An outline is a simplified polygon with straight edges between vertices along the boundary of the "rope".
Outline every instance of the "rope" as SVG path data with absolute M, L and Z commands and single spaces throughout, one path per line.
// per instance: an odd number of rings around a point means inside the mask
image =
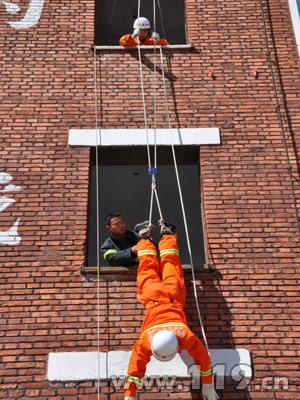
M 141 52 L 139 35 L 138 37 L 138 48 L 139 66 L 140 78 L 141 82 L 142 96 L 143 105 L 144 117 L 145 126 L 147 142 L 147 151 L 148 161 L 149 169 L 151 166 L 151 160 L 149 143 L 148 124 L 147 117 L 147 113 L 145 99 L 144 83 L 142 69 Z M 138 2 L 138 18 L 140 18 L 140 0 Z
M 157 157 L 156 122 L 156 42 L 154 45 L 154 66 L 153 75 L 154 111 L 154 168 L 152 168 L 150 149 L 149 138 L 148 123 L 145 96 L 144 82 L 142 69 L 142 65 L 140 43 L 140 39 L 138 35 L 138 48 L 139 68 L 141 85 L 144 116 L 146 134 L 147 142 L 147 146 L 148 166 L 150 175 L 152 176 L 151 193 L 149 212 L 149 225 L 152 221 L 153 206 L 154 200 L 154 194 L 160 215 L 160 219 L 162 219 L 162 214 L 157 191 L 156 188 L 156 183 L 155 176 L 157 172 Z M 154 31 L 156 26 L 156 17 L 155 0 L 153 0 L 154 24 Z M 139 0 L 138 3 L 138 18 L 140 18 L 140 13 L 141 1 Z
M 166 38 L 166 34 L 163 20 L 161 7 L 160 2 L 160 0 L 158 0 L 158 5 L 160 16 L 161 24 L 163 33 L 163 37 Z
M 100 284 L 99 286 L 100 278 L 100 253 L 99 216 L 99 184 L 98 180 L 99 176 L 98 169 L 99 160 L 98 147 L 98 115 L 97 104 L 98 100 L 97 91 L 97 63 L 96 50 L 94 46 L 94 72 L 95 106 L 95 118 L 96 140 L 96 213 L 97 227 L 96 231 L 97 251 L 97 304 L 97 373 L 97 378 L 98 376 L 97 385 L 98 385 L 97 390 L 98 400 L 100 400 Z
M 185 209 L 182 192 L 177 163 L 174 145 L 171 127 L 170 111 L 169 108 L 167 92 L 165 75 L 165 71 L 163 57 L 162 47 L 160 45 L 160 53 L 163 82 L 165 98 L 166 109 L 168 120 L 168 125 L 171 141 L 171 146 L 176 176 L 177 183 L 178 187 L 180 200 L 182 211 L 186 236 L 189 255 L 192 273 L 194 295 L 196 303 L 197 311 L 203 337 L 208 353 L 209 349 L 207 340 L 202 320 L 197 292 L 194 267 L 192 254 L 190 241 Z
M 112 9 L 111 17 L 109 25 L 109 42 L 111 46 L 112 44 L 112 25 L 113 25 L 112 23 L 114 15 L 115 8 L 117 0 L 114 0 L 114 3 Z
M 270 52 L 267 30 L 266 22 L 264 12 L 264 6 L 261 0 L 259 0 L 261 9 L 261 12 L 264 30 L 264 34 L 265 42 L 267 50 L 268 61 L 271 74 L 273 89 L 277 107 L 276 108 L 279 120 L 281 130 L 281 134 L 284 145 L 286 155 L 287 163 L 287 168 L 289 172 L 289 177 L 292 194 L 293 201 L 296 217 L 298 233 L 298 241 L 300 238 L 300 228 L 299 211 L 297 205 L 293 180 L 292 170 L 290 160 L 288 149 L 282 117 L 280 109 L 280 104 L 278 96 L 276 84 Z
M 201 316 L 195 280 L 195 274 L 191 248 L 186 216 L 179 175 L 173 140 L 171 128 L 171 124 L 167 93 L 166 84 L 164 64 L 163 59 L 162 48 L 160 45 L 160 54 L 164 89 L 166 109 L 168 120 L 168 124 L 171 140 L 171 145 L 178 188 L 183 217 L 189 255 L 192 273 L 194 294 L 196 302 L 197 311 L 203 337 L 208 353 L 209 351 L 208 344 Z M 157 171 L 156 128 L 156 42 L 154 45 L 154 101 L 154 147 L 155 147 L 154 151 L 155 165 L 154 170 L 151 166 L 151 160 L 149 144 L 148 126 L 145 100 L 144 83 L 143 78 L 141 57 L 140 42 L 138 35 L 138 44 L 139 66 L 141 83 L 143 104 L 147 143 L 147 152 L 148 156 L 149 172 L 152 176 L 151 195 L 149 217 L 149 222 L 151 225 L 152 217 L 153 201 L 154 193 L 156 199 L 160 216 L 160 219 L 163 219 L 157 192 L 156 188 L 155 175 Z M 156 32 L 156 9 L 155 0 L 153 0 L 153 8 L 154 30 Z M 140 18 L 140 0 L 138 2 L 138 18 Z M 158 1 L 159 8 L 162 21 L 162 16 L 160 4 L 159 0 Z
M 157 168 L 157 144 L 156 131 L 157 127 L 156 108 L 156 42 L 154 39 L 154 54 L 153 71 L 153 75 L 154 99 L 154 150 L 154 168 Z M 155 0 L 153 0 L 153 20 L 154 32 L 156 32 L 156 7 Z

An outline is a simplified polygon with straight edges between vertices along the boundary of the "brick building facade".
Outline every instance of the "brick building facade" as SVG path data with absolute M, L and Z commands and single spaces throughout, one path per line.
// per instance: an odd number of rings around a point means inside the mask
M 219 394 L 223 399 L 300 399 L 299 362 L 299 235 L 285 148 L 278 115 L 266 45 L 260 1 L 220 0 L 185 0 L 188 42 L 194 47 L 166 51 L 167 81 L 172 126 L 181 128 L 216 127 L 220 128 L 221 144 L 200 146 L 200 170 L 203 219 L 207 263 L 214 267 L 213 272 L 196 274 L 201 310 L 210 348 L 247 348 L 252 354 L 253 379 L 243 390 L 230 378 Z M 0 399 L 97 399 L 97 382 L 90 380 L 79 382 L 47 382 L 47 357 L 50 352 L 97 350 L 97 281 L 84 278 L 80 268 L 85 265 L 89 190 L 90 148 L 68 146 L 69 129 L 93 129 L 95 125 L 94 92 L 94 37 L 95 1 L 30 0 L 15 2 L 19 10 L 0 1 L 1 163 L 0 185 L 1 195 L 1 268 L 1 342 Z M 264 0 L 263 4 L 270 52 L 291 168 L 296 204 L 300 208 L 299 168 L 300 90 L 299 56 L 287 0 Z M 99 126 L 103 128 L 140 128 L 144 124 L 139 81 L 137 53 L 115 49 L 99 49 L 97 54 Z M 122 275 L 112 280 L 100 279 L 100 350 L 130 350 L 139 334 L 144 309 L 136 302 L 136 285 L 134 279 Z M 171 390 L 155 388 L 140 391 L 138 399 L 198 399 L 200 390 L 190 391 L 190 381 L 183 381 Z M 187 277 L 187 315 L 191 328 L 201 337 L 189 274 Z M 152 94 L 153 51 L 143 51 L 146 97 Z M 158 74 L 158 126 L 164 128 L 168 124 L 163 104 L 162 77 Z M 101 399 L 121 399 L 123 392 L 104 380 L 101 384 Z M 153 117 L 149 103 L 149 125 L 153 126 Z

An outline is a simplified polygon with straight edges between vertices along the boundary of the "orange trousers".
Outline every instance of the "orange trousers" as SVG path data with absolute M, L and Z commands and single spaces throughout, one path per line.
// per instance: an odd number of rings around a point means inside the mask
M 160 265 L 158 261 L 155 246 L 149 239 L 141 239 L 137 244 L 139 260 L 139 265 L 137 277 L 137 283 L 138 287 L 137 296 L 139 301 L 145 306 L 147 310 L 158 304 L 165 304 L 176 303 L 180 308 L 184 308 L 186 297 L 186 290 L 183 271 L 180 261 L 177 240 L 177 235 L 164 235 L 159 243 L 160 259 Z

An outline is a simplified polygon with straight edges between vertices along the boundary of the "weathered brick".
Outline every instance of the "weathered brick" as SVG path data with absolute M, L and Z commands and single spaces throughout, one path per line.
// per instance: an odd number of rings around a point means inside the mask
M 267 59 L 259 2 L 196 0 L 186 0 L 186 20 L 188 40 L 196 46 L 193 50 L 177 50 L 170 53 L 166 74 L 172 127 L 220 127 L 222 142 L 220 146 L 200 146 L 200 167 L 203 220 L 207 262 L 216 266 L 216 272 L 197 277 L 199 303 L 210 347 L 242 347 L 251 349 L 254 367 L 254 379 L 245 391 L 236 390 L 236 382 L 226 382 L 223 397 L 241 399 L 300 398 L 297 379 L 299 360 L 299 244 L 286 158 Z M 68 128 L 94 128 L 94 59 L 90 47 L 94 42 L 94 0 L 45 2 L 40 22 L 30 29 L 13 30 L 5 21 L 19 16 L 8 15 L 4 4 L 0 4 L 1 78 L 1 143 L 0 148 L 1 170 L 12 175 L 14 184 L 23 187 L 21 192 L 0 194 L 13 198 L 16 202 L 1 213 L 0 230 L 7 230 L 19 217 L 22 242 L 17 246 L 0 245 L 1 283 L 0 335 L 1 363 L 1 398 L 56 399 L 97 399 L 97 383 L 51 383 L 46 381 L 47 354 L 52 351 L 95 351 L 97 347 L 97 282 L 86 282 L 78 271 L 85 262 L 89 183 L 89 148 L 67 147 Z M 269 0 L 264 6 L 275 76 L 297 201 L 299 207 L 299 95 L 300 84 L 299 61 L 287 0 Z M 135 128 L 144 126 L 137 57 L 134 53 L 105 50 L 97 53 L 98 70 L 99 106 L 102 128 Z M 100 282 L 100 302 L 101 350 L 129 349 L 139 336 L 144 310 L 136 301 L 136 283 L 121 281 L 117 282 Z M 154 388 L 140 391 L 139 399 L 194 398 L 199 393 L 191 393 L 189 383 L 182 381 L 169 393 Z M 149 116 L 149 126 L 153 127 L 152 76 L 153 51 L 145 51 L 144 56 L 145 91 Z M 192 284 L 187 281 L 187 318 L 192 329 L 201 337 Z M 279 374 L 290 378 L 288 390 L 262 390 L 262 378 Z M 162 76 L 157 75 L 158 110 L 157 123 L 159 127 L 167 127 Z M 122 393 L 101 382 L 101 399 L 122 399 Z M 19 2 L 24 16 L 27 2 Z M 251 74 L 254 68 L 260 72 L 256 80 Z M 215 81 L 209 77 L 208 70 L 214 70 Z M 0 190 L 7 186 L 0 183 Z

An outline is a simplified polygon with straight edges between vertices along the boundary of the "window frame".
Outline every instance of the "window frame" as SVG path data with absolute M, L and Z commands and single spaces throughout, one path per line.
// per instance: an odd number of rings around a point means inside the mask
M 121 211 L 128 223 L 127 229 L 132 230 L 134 224 L 147 215 L 149 206 L 151 179 L 147 172 L 147 146 L 114 146 L 99 148 L 98 166 L 96 164 L 96 153 L 94 148 L 91 155 L 90 174 L 89 207 L 89 218 L 88 218 L 86 263 L 87 267 L 94 267 L 98 256 L 94 251 L 97 246 L 96 240 L 97 224 L 95 217 L 97 208 L 96 201 L 96 180 L 97 174 L 99 179 L 99 202 L 100 246 L 110 234 L 104 227 L 104 218 L 110 211 Z M 199 146 L 180 146 L 175 149 L 179 174 L 184 198 L 185 211 L 189 226 L 191 245 L 193 249 L 194 262 L 198 267 L 206 264 L 207 255 L 205 249 L 205 233 L 202 209 L 201 187 L 200 182 L 201 176 L 200 169 Z M 189 265 L 189 254 L 184 232 L 184 224 L 177 186 L 171 149 L 167 146 L 158 146 L 158 158 L 161 162 L 158 168 L 158 191 L 160 204 L 166 218 L 166 211 L 168 216 L 175 223 L 180 234 L 179 243 L 183 264 Z M 154 225 L 160 217 L 154 203 L 153 217 Z M 156 229 L 151 236 L 158 242 L 160 238 L 159 231 Z M 100 266 L 110 266 L 100 257 Z M 143 213 L 141 207 L 142 203 L 147 205 Z M 197 184 L 199 191 L 195 189 Z M 171 197 L 171 204 L 168 202 Z
M 94 27 L 95 31 L 94 38 L 94 44 L 97 49 L 104 48 L 114 49 L 122 47 L 117 44 L 120 38 L 125 34 L 132 33 L 132 26 L 134 21 L 137 16 L 137 0 L 136 0 L 136 6 L 133 13 L 132 7 L 134 3 L 130 4 L 129 7 L 125 7 L 125 16 L 124 13 L 124 4 L 118 4 L 119 8 L 119 15 L 124 15 L 120 22 L 123 28 L 120 33 L 116 32 L 112 33 L 112 23 L 114 20 L 113 15 L 117 16 L 116 11 L 118 11 L 117 7 L 112 7 L 112 15 L 109 17 L 110 21 L 107 25 L 107 18 L 102 17 L 103 11 L 101 6 L 100 8 L 100 0 L 95 0 L 95 16 Z M 171 18 L 170 21 L 179 21 L 178 26 L 164 18 L 164 13 L 168 4 L 161 4 L 161 11 L 158 4 L 156 4 L 156 29 L 160 36 L 165 37 L 172 46 L 184 46 L 189 43 L 186 20 L 186 5 L 184 0 L 183 0 L 177 5 L 175 18 Z M 145 4 L 141 6 L 141 16 L 143 15 L 149 19 L 151 23 L 151 31 L 153 28 L 153 8 L 151 2 L 150 6 L 145 8 Z M 106 2 L 104 5 L 104 9 L 108 8 Z M 173 40 L 174 36 L 177 37 L 177 41 Z M 123 27 L 124 21 L 129 21 L 124 25 Z M 174 3 L 172 8 L 174 11 Z M 110 12 L 110 8 L 106 11 Z M 100 30 L 99 26 L 103 26 Z M 102 32 L 104 39 L 102 39 Z M 118 22 L 118 17 L 116 22 Z
M 72 147 L 119 146 L 127 146 L 146 145 L 146 129 L 104 129 L 69 129 L 68 140 L 68 145 Z M 199 149 L 201 145 L 221 145 L 221 136 L 220 129 L 215 127 L 199 128 L 179 128 L 167 129 L 157 129 L 157 146 L 162 145 L 169 146 L 173 143 L 176 149 L 177 146 L 197 146 Z M 101 276 L 106 276 L 108 280 L 115 279 L 117 275 L 129 274 L 129 280 L 135 273 L 135 269 L 130 268 L 104 267 L 100 267 Z M 81 274 L 85 276 L 88 280 L 98 273 L 98 268 L 82 266 L 81 270 Z M 206 273 L 214 271 L 214 266 L 209 264 L 205 264 L 198 268 L 195 265 L 195 270 Z M 207 258 L 207 239 L 205 229 L 205 224 L 203 219 L 204 238 L 204 250 Z M 153 130 L 149 129 L 149 144 L 153 146 Z M 202 220 L 203 218 L 203 210 L 202 212 Z

